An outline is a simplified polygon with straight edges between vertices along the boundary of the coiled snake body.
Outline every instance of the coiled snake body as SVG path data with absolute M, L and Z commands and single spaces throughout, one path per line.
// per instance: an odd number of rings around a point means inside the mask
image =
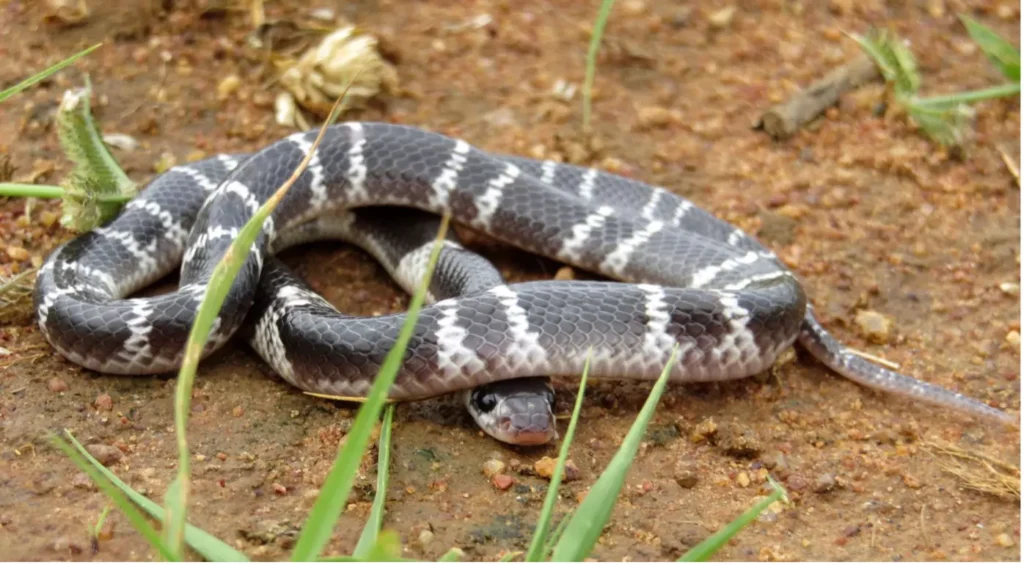
M 329 127 L 305 172 L 265 224 L 225 302 L 207 350 L 214 351 L 244 324 L 253 346 L 282 378 L 306 391 L 341 397 L 364 397 L 404 319 L 403 315 L 363 318 L 342 316 L 269 256 L 272 251 L 293 242 L 329 236 L 359 239 L 351 234 L 364 221 L 376 235 L 363 241 L 407 289 L 416 284 L 430 249 L 422 240 L 386 236 L 388 224 L 420 222 L 416 213 L 375 211 L 363 218 L 345 211 L 370 206 L 409 207 L 436 214 L 449 210 L 454 220 L 514 246 L 625 282 L 545 281 L 507 285 L 487 274 L 476 284 L 480 266 L 474 259 L 440 264 L 432 291 L 440 301 L 423 310 L 391 395 L 396 400 L 417 399 L 526 376 L 580 373 L 588 350 L 592 350 L 591 377 L 656 379 L 676 344 L 679 353 L 670 373 L 675 381 L 716 381 L 750 376 L 768 368 L 782 351 L 797 340 L 825 365 L 862 385 L 1009 422 L 1012 417 L 981 402 L 872 364 L 846 350 L 816 322 L 799 283 L 787 268 L 753 238 L 664 189 L 596 170 L 485 153 L 459 140 L 405 126 L 352 122 Z M 199 301 L 217 263 L 241 227 L 310 152 L 316 131 L 289 136 L 248 157 L 222 156 L 171 169 L 153 181 L 113 223 L 71 241 L 51 255 L 39 274 L 35 297 L 39 324 L 48 341 L 69 360 L 96 371 L 124 374 L 162 373 L 176 369 Z M 168 273 L 182 260 L 180 288 L 171 294 L 144 298 L 124 298 Z

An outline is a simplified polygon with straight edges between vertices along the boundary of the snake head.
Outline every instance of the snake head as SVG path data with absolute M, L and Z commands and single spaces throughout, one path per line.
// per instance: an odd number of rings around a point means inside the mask
M 547 443 L 558 436 L 554 412 L 555 395 L 547 377 L 525 377 L 481 385 L 467 392 L 465 399 L 466 407 L 482 430 L 499 441 L 517 445 L 539 445 Z

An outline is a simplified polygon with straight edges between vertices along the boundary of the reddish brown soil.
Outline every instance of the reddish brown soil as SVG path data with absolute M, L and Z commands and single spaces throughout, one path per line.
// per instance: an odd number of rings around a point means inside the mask
M 846 343 L 899 363 L 904 371 L 1014 412 L 1020 411 L 1019 347 L 1007 343 L 1007 333 L 1019 330 L 1019 297 L 1001 292 L 1000 283 L 1019 283 L 1020 193 L 996 148 L 1019 159 L 1020 106 L 1016 99 L 979 104 L 975 142 L 963 159 L 950 158 L 898 119 L 874 115 L 881 87 L 864 88 L 792 140 L 776 143 L 750 127 L 760 112 L 858 52 L 842 32 L 887 25 L 912 42 L 929 93 L 981 88 L 999 80 L 954 17 L 966 9 L 1007 38 L 1019 35 L 1019 7 L 1010 2 L 742 2 L 723 29 L 709 24 L 715 3 L 623 0 L 612 15 L 599 65 L 593 118 L 597 152 L 581 151 L 579 95 L 567 104 L 549 95 L 556 80 L 580 84 L 595 2 L 328 2 L 267 2 L 269 19 L 304 20 L 313 8 L 330 7 L 382 39 L 406 90 L 348 118 L 399 121 L 457 135 L 489 150 L 587 161 L 669 187 L 762 238 L 801 276 L 823 322 Z M 863 389 L 834 375 L 801 352 L 771 376 L 718 385 L 670 387 L 595 556 L 605 560 L 671 560 L 748 507 L 765 490 L 764 467 L 788 484 L 795 504 L 769 512 L 717 555 L 725 560 L 1019 560 L 1019 503 L 963 488 L 923 446 L 942 441 L 1015 463 L 1020 457 L 1019 434 Z M 38 182 L 57 182 L 68 169 L 53 132 L 52 114 L 64 89 L 93 80 L 96 113 L 105 131 L 132 134 L 143 147 L 114 154 L 137 181 L 146 181 L 165 152 L 180 162 L 218 152 L 252 151 L 289 132 L 274 124 L 260 53 L 245 47 L 249 24 L 244 11 L 200 18 L 201 8 L 218 2 L 88 1 L 93 13 L 82 25 L 67 27 L 44 21 L 46 2 L 0 2 L 0 86 L 8 85 L 89 44 L 107 43 L 75 68 L 5 103 L 0 118 L 0 150 L 10 156 L 18 176 L 55 164 Z M 159 498 L 175 471 L 171 379 L 111 377 L 84 371 L 52 353 L 32 324 L 22 320 L 0 327 L 0 411 L 0 559 L 153 560 L 154 554 L 118 512 L 94 552 L 87 531 L 107 503 L 47 441 L 46 434 L 67 427 L 84 443 L 113 444 L 125 453 L 112 469 L 136 488 Z M 191 521 L 257 558 L 283 559 L 355 410 L 302 395 L 275 377 L 251 351 L 235 344 L 202 364 L 188 437 L 195 457 Z M 399 408 L 386 527 L 399 531 L 408 557 L 436 558 L 453 545 L 484 561 L 526 546 L 547 482 L 517 473 L 512 489 L 498 492 L 480 472 L 488 458 L 532 462 L 556 449 L 511 449 L 482 436 L 454 400 L 442 399 Z M 341 310 L 363 314 L 402 310 L 407 299 L 368 258 L 353 250 L 318 244 L 286 255 Z M 644 384 L 601 383 L 592 385 L 572 454 L 582 478 L 564 486 L 558 513 L 569 512 L 609 459 L 650 389 Z M 36 203 L 27 219 L 23 201 L 0 199 L 0 275 L 27 268 L 72 234 L 38 223 L 57 203 Z M 332 552 L 351 551 L 367 513 L 374 474 L 370 466 L 329 547 Z M 551 277 L 559 265 L 477 240 L 514 280 Z M 889 342 L 869 344 L 856 332 L 854 313 L 866 307 L 895 320 Z M 232 73 L 245 85 L 228 100 L 217 100 L 216 84 Z M 715 447 L 693 430 L 708 418 L 720 427 Z M 571 405 L 573 379 L 559 386 L 564 411 Z M 484 13 L 494 21 L 481 29 L 461 25 Z M 754 442 L 747 459 L 729 444 Z M 661 124 L 643 117 L 669 111 Z

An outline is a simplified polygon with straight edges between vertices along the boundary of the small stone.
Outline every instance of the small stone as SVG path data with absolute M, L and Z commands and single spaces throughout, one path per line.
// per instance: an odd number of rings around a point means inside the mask
M 286 486 L 280 484 L 275 482 L 276 483 L 272 483 L 272 487 L 275 493 L 279 495 L 283 495 L 287 493 L 288 490 Z
M 28 251 L 23 247 L 11 245 L 6 248 L 7 255 L 14 261 L 23 261 L 29 259 L 30 255 Z
M 504 491 L 508 489 L 514 484 L 514 480 L 511 476 L 503 474 L 497 474 L 490 478 L 492 483 L 497 489 Z
M 737 483 L 742 487 L 746 488 L 750 485 L 751 481 L 748 473 L 741 471 L 736 478 Z
M 87 474 L 83 472 L 81 472 L 74 475 L 71 480 L 71 485 L 75 488 L 86 490 L 96 490 L 95 486 Z
M 486 477 L 490 478 L 505 471 L 506 467 L 505 463 L 496 459 L 491 459 L 484 463 L 483 468 L 483 473 Z
M 124 453 L 119 449 L 110 445 L 100 444 L 91 444 L 86 447 L 87 451 L 104 466 L 108 466 L 123 459 Z
M 549 479 L 553 476 L 557 464 L 557 460 L 549 457 L 544 457 L 534 463 L 534 471 L 538 476 Z M 572 460 L 567 460 L 563 472 L 563 481 L 567 482 L 578 479 L 580 474 L 579 470 Z
M 1005 548 L 1013 547 L 1014 543 L 1013 539 L 1006 533 L 1001 533 L 996 536 L 995 540 L 998 545 Z
M 726 423 L 716 432 L 715 443 L 724 453 L 734 458 L 751 459 L 755 458 L 761 453 L 762 447 L 761 442 L 756 432 L 751 428 L 731 423 Z
M 891 318 L 877 312 L 868 310 L 862 310 L 857 312 L 855 322 L 862 337 L 874 343 L 883 344 L 888 342 L 891 334 L 893 324 Z
M 814 491 L 816 493 L 824 493 L 832 491 L 837 485 L 835 477 L 830 473 L 824 473 L 815 478 Z
M 696 425 L 690 436 L 691 442 L 694 443 L 700 443 L 706 441 L 711 441 L 717 432 L 717 425 L 712 418 L 707 418 Z
M 558 270 L 554 276 L 554 280 L 559 281 L 566 281 L 575 279 L 575 273 L 572 267 L 564 266 Z
M 237 75 L 232 74 L 226 77 L 219 82 L 217 88 L 217 96 L 218 100 L 225 100 L 238 90 L 242 83 L 241 78 Z
M 554 471 L 558 461 L 550 457 L 543 457 L 543 458 L 535 462 L 534 467 L 535 472 L 541 477 L 549 479 L 553 476 Z
M 417 538 L 420 545 L 424 547 L 428 545 L 433 541 L 434 537 L 433 532 L 428 529 L 423 529 L 419 534 Z
M 57 377 L 52 377 L 54 378 L 49 379 L 47 386 L 50 391 L 55 393 L 66 392 L 69 388 L 65 381 Z
M 1005 282 L 999 284 L 999 288 L 1002 292 L 1008 296 L 1015 297 L 1019 296 L 1020 292 L 1020 288 L 1019 284 L 1011 282 Z
M 694 488 L 698 482 L 698 477 L 693 469 L 684 467 L 685 468 L 679 468 L 675 471 L 674 480 L 681 488 L 688 489 Z
M 643 14 L 647 10 L 647 6 L 645 0 L 628 0 L 623 3 L 621 8 L 623 13 L 628 16 L 638 16 Z
M 97 410 L 104 411 L 108 411 L 112 410 L 113 404 L 112 398 L 109 394 L 103 393 L 98 396 L 95 400 L 93 405 Z
M 683 117 L 681 112 L 658 106 L 651 106 L 638 109 L 638 122 L 641 127 L 646 129 L 663 128 L 672 125 L 683 123 Z
M 733 19 L 736 11 L 736 6 L 731 5 L 714 12 L 708 16 L 709 22 L 713 28 L 720 29 L 727 27 Z
M 809 484 L 806 478 L 801 473 L 794 473 L 787 478 L 786 483 L 787 487 L 791 490 L 799 492 L 808 489 Z
M 243 407 L 239 406 L 237 406 L 232 409 L 232 416 L 236 418 L 243 416 L 245 412 Z
M 1019 332 L 1015 330 L 1011 330 L 1005 337 L 1006 342 L 1011 346 L 1016 348 L 1021 346 L 1021 336 Z
M 912 489 L 918 489 L 922 487 L 923 483 L 913 475 L 907 473 L 903 475 L 903 481 L 906 486 Z

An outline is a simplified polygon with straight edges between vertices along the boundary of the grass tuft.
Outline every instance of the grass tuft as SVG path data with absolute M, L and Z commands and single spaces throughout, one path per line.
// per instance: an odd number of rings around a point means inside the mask
M 384 509 L 387 497 L 388 482 L 390 463 L 390 449 L 393 419 L 395 408 L 394 404 L 388 404 L 385 412 L 378 444 L 377 485 L 370 515 L 363 529 L 353 554 L 359 557 L 367 555 L 370 549 L 376 542 L 380 534 L 383 521 Z
M 1013 82 L 978 90 L 924 98 L 919 96 L 921 82 L 915 57 L 904 41 L 894 34 L 883 30 L 871 30 L 864 36 L 852 35 L 865 52 L 874 60 L 880 72 L 893 89 L 893 98 L 898 107 L 902 108 L 924 134 L 941 145 L 955 147 L 963 145 L 969 137 L 974 113 L 969 104 L 996 98 L 1018 95 L 1020 91 L 1020 52 L 988 28 L 965 16 L 961 16 L 962 21 L 973 39 L 1001 73 Z
M 582 119 L 583 123 L 583 132 L 586 134 L 590 132 L 590 127 L 592 92 L 596 71 L 596 63 L 598 54 L 606 25 L 615 0 L 602 0 L 593 28 L 587 54 L 584 85 L 582 89 L 583 109 Z

